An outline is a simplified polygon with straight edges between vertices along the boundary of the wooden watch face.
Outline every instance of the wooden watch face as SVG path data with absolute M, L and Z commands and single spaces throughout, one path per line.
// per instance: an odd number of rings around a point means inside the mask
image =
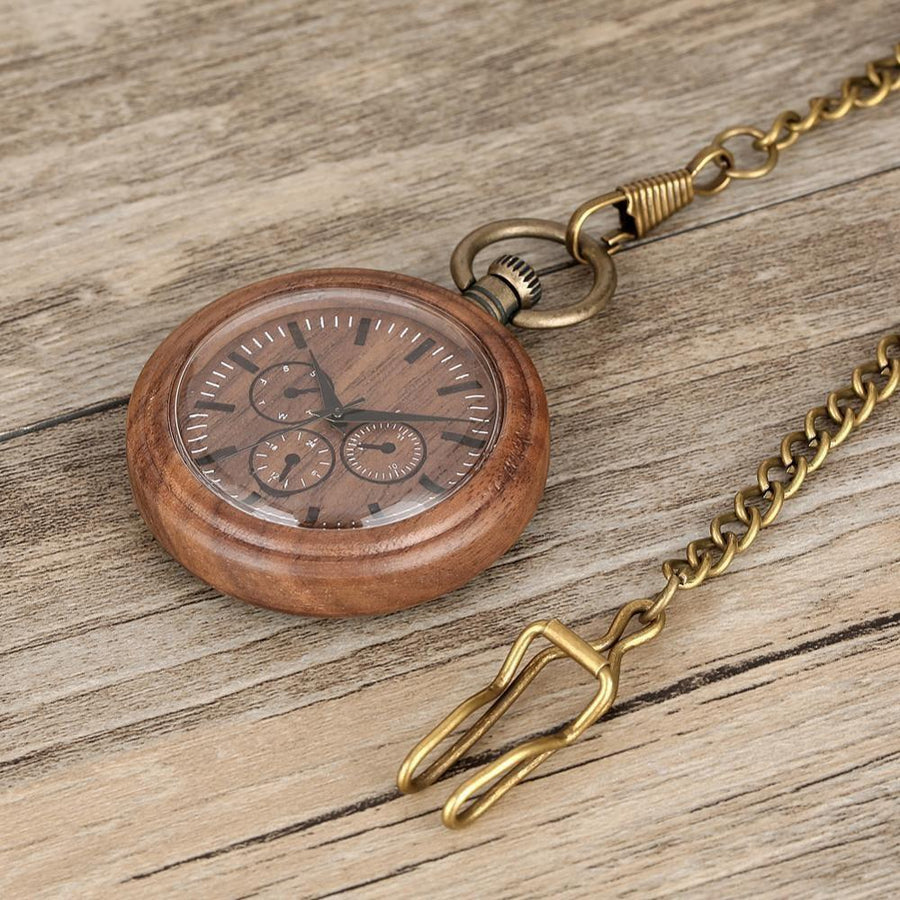
M 494 445 L 503 414 L 497 373 L 475 334 L 436 307 L 385 289 L 338 287 L 301 290 L 269 298 L 225 321 L 198 344 L 180 373 L 171 410 L 171 424 L 181 456 L 205 486 L 248 515 L 285 525 L 315 529 L 372 528 L 406 519 L 440 503 L 468 481 Z

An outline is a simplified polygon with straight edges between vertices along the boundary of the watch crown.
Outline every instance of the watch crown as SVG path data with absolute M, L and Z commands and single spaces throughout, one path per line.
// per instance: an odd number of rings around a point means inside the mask
M 519 257 L 507 254 L 496 258 L 490 265 L 486 274 L 463 290 L 463 295 L 474 302 L 503 324 L 508 324 L 522 308 L 529 308 L 539 301 L 542 291 L 541 283 L 533 267 Z
M 541 283 L 537 274 L 533 267 L 523 259 L 515 255 L 505 254 L 495 259 L 488 268 L 488 274 L 494 275 L 506 281 L 517 295 L 522 308 L 530 308 L 541 300 L 542 290 Z

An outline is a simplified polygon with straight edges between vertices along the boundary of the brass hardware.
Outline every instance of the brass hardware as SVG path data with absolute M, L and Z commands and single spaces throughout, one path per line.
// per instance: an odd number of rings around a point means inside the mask
M 643 237 L 660 223 L 693 201 L 694 193 L 692 176 L 687 169 L 680 169 L 674 172 L 654 176 L 624 185 L 621 189 L 627 199 L 624 209 L 620 211 L 623 229 L 638 238 Z
M 582 249 L 586 236 L 582 230 L 587 220 L 596 213 L 606 208 L 623 204 L 626 199 L 621 189 L 599 196 L 587 201 L 577 208 L 570 218 L 567 224 L 565 241 L 567 250 L 574 260 L 583 264 L 585 259 Z M 617 249 L 627 240 L 631 239 L 633 235 L 627 234 L 623 240 L 616 241 L 616 237 L 622 232 L 611 232 L 602 239 L 611 247 L 615 240 Z
M 753 137 L 752 148 L 764 154 L 765 158 L 758 167 L 750 169 L 741 169 L 735 166 L 733 162 L 726 168 L 728 179 L 754 179 L 763 177 L 771 172 L 777 164 L 779 157 L 779 147 L 775 144 L 763 145 L 761 142 L 764 137 L 764 132 L 754 126 L 739 125 L 726 128 L 718 134 L 713 142 L 713 146 L 724 148 L 725 142 L 736 137 Z
M 506 254 L 494 260 L 488 268 L 488 274 L 501 278 L 509 283 L 518 295 L 522 308 L 530 308 L 539 302 L 542 296 L 542 287 L 538 276 L 533 267 L 522 259 L 512 255 Z
M 873 360 L 855 368 L 848 386 L 828 394 L 825 404 L 808 410 L 802 428 L 784 437 L 777 453 L 763 461 L 757 469 L 755 483 L 736 492 L 732 510 L 716 516 L 710 524 L 709 536 L 689 542 L 682 558 L 666 560 L 661 567 L 665 585 L 654 597 L 623 604 L 606 636 L 589 644 L 554 620 L 533 623 L 520 634 L 493 682 L 460 705 L 410 751 L 399 772 L 397 785 L 406 793 L 432 784 L 489 730 L 549 662 L 566 656 L 579 662 L 598 679 L 597 693 L 581 714 L 552 735 L 534 738 L 506 752 L 455 790 L 443 808 L 443 823 L 455 829 L 474 821 L 553 753 L 574 741 L 611 706 L 618 689 L 621 657 L 627 649 L 654 638 L 664 626 L 667 607 L 679 591 L 692 589 L 721 574 L 777 519 L 784 505 L 824 463 L 829 454 L 870 418 L 876 407 L 900 389 L 900 333 L 882 338 Z M 472 232 L 456 247 L 450 264 L 455 282 L 464 292 L 473 284 L 472 262 L 479 251 L 490 244 L 510 237 L 536 237 L 565 243 L 572 258 L 594 268 L 594 287 L 583 301 L 560 311 L 520 310 L 512 321 L 526 327 L 556 327 L 581 321 L 603 308 L 615 289 L 616 273 L 610 256 L 629 241 L 642 236 L 692 200 L 695 194 L 711 196 L 727 188 L 732 181 L 766 177 L 778 164 L 780 153 L 821 123 L 841 119 L 853 109 L 875 107 L 900 87 L 900 42 L 890 56 L 867 63 L 864 75 L 845 79 L 837 95 L 811 98 L 806 116 L 790 110 L 781 111 L 767 132 L 747 124 L 725 128 L 681 170 L 634 182 L 579 205 L 565 227 L 544 220 L 514 219 L 488 224 Z M 619 211 L 620 229 L 603 236 L 603 247 L 583 231 L 587 219 L 610 205 Z M 415 773 L 428 756 L 477 710 L 489 703 L 491 707 L 420 775 Z M 762 156 L 756 167 L 739 168 L 727 143 L 742 137 Z M 555 645 L 537 654 L 517 675 L 517 669 L 532 640 L 543 634 Z M 622 637 L 634 617 L 642 628 Z
M 665 624 L 665 613 L 626 636 L 624 632 L 631 622 L 650 607 L 651 601 L 634 601 L 620 608 L 607 634 L 590 644 L 557 620 L 534 622 L 524 629 L 513 644 L 497 675 L 489 685 L 460 704 L 408 754 L 398 774 L 398 787 L 405 793 L 415 792 L 434 783 L 500 719 L 546 665 L 554 660 L 570 658 L 584 668 L 599 682 L 595 694 L 580 714 L 553 734 L 530 739 L 508 751 L 467 780 L 453 792 L 443 808 L 442 820 L 449 828 L 460 828 L 476 820 L 513 787 L 556 751 L 572 743 L 611 707 L 617 693 L 622 655 L 630 649 L 656 636 Z M 443 741 L 478 710 L 490 703 L 490 708 L 462 735 L 420 774 L 415 772 Z M 531 643 L 542 635 L 554 645 L 541 651 L 519 672 L 519 666 Z
M 526 328 L 556 328 L 579 323 L 596 314 L 604 308 L 615 291 L 616 281 L 615 267 L 608 250 L 585 234 L 581 244 L 583 254 L 594 275 L 592 287 L 582 300 L 560 309 L 521 309 L 511 317 L 512 324 Z M 476 284 L 473 268 L 474 259 L 480 251 L 496 242 L 513 238 L 534 238 L 566 244 L 566 228 L 558 223 L 541 219 L 523 218 L 502 220 L 484 225 L 464 237 L 454 250 L 451 259 L 451 274 L 458 287 L 464 294 Z
M 811 98 L 805 117 L 792 110 L 781 111 L 767 132 L 750 125 L 737 125 L 724 129 L 683 168 L 625 184 L 615 190 L 583 202 L 569 218 L 563 242 L 573 260 L 594 267 L 595 281 L 591 293 L 581 303 L 560 311 L 516 310 L 513 294 L 494 304 L 490 285 L 484 284 L 474 299 L 491 311 L 495 305 L 503 312 L 497 317 L 523 327 L 546 328 L 575 324 L 589 318 L 605 306 L 615 288 L 615 269 L 606 265 L 610 257 L 631 241 L 643 237 L 658 225 L 693 201 L 695 195 L 712 196 L 726 189 L 733 180 L 749 180 L 767 176 L 778 163 L 781 151 L 793 145 L 802 135 L 824 122 L 839 120 L 855 108 L 871 108 L 883 102 L 891 92 L 900 88 L 900 42 L 893 47 L 893 55 L 867 63 L 864 76 L 854 76 L 843 81 L 838 95 Z M 475 256 L 485 246 L 508 237 L 525 236 L 556 240 L 553 223 L 534 219 L 511 219 L 487 224 L 469 234 L 455 249 L 450 267 L 460 291 L 468 292 L 475 280 L 470 266 Z M 583 228 L 589 218 L 610 205 L 618 210 L 620 227 L 601 236 L 602 246 L 590 241 Z M 763 155 L 758 165 L 751 168 L 740 168 L 726 142 L 749 137 L 752 149 Z M 525 222 L 543 233 L 529 233 Z M 600 264 L 598 251 L 606 253 L 606 262 Z M 702 174 L 712 166 L 712 178 Z
M 757 470 L 756 483 L 737 492 L 732 510 L 716 517 L 710 523 L 710 537 L 689 542 L 684 558 L 664 561 L 662 570 L 666 585 L 653 597 L 629 602 L 620 607 L 606 636 L 589 643 L 555 620 L 533 622 L 519 634 L 493 682 L 458 706 L 408 754 L 398 774 L 398 785 L 403 793 L 415 792 L 435 782 L 499 720 L 548 662 L 567 657 L 575 660 L 599 680 L 595 695 L 579 715 L 551 735 L 533 738 L 504 753 L 458 787 L 443 806 L 442 819 L 449 828 L 458 828 L 473 822 L 554 752 L 572 743 L 611 707 L 618 690 L 621 659 L 627 650 L 653 639 L 664 627 L 667 607 L 678 591 L 689 590 L 725 572 L 733 560 L 752 544 L 763 529 L 774 523 L 784 504 L 824 462 L 829 453 L 869 418 L 876 406 L 890 398 L 900 387 L 900 334 L 891 334 L 879 341 L 874 360 L 858 366 L 852 373 L 849 386 L 830 393 L 824 405 L 810 409 L 804 420 L 804 429 L 789 433 L 782 442 L 778 454 L 764 461 Z M 491 707 L 420 774 L 416 772 L 434 750 L 481 707 Z M 541 635 L 555 645 L 540 652 L 516 674 L 530 643 Z M 624 634 L 633 621 L 637 629 Z
M 727 148 L 710 145 L 700 150 L 686 167 L 692 178 L 695 193 L 704 196 L 712 196 L 724 190 L 731 183 L 731 178 L 728 174 L 729 169 L 734 166 L 734 158 L 732 154 Z M 701 181 L 698 176 L 711 164 L 715 164 L 716 171 L 712 178 L 706 182 Z

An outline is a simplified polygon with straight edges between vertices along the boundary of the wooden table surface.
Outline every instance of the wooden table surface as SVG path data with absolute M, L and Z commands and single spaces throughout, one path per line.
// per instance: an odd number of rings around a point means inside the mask
M 453 780 L 411 798 L 398 795 L 393 778 L 405 751 L 455 702 L 488 681 L 520 626 L 554 614 L 587 635 L 603 631 L 617 605 L 660 586 L 659 564 L 705 530 L 787 432 L 900 322 L 900 96 L 802 138 L 771 176 L 694 205 L 618 258 L 620 289 L 608 312 L 579 328 L 520 336 L 544 377 L 552 413 L 553 465 L 541 509 L 515 548 L 463 591 L 411 611 L 368 620 L 314 621 L 274 614 L 222 597 L 180 569 L 149 536 L 130 499 L 124 456 L 125 405 L 137 374 L 155 345 L 188 314 L 237 285 L 296 268 L 349 264 L 396 270 L 448 284 L 448 254 L 461 235 L 487 220 L 519 214 L 562 220 L 580 201 L 626 180 L 681 166 L 721 127 L 746 121 L 765 127 L 779 110 L 831 89 L 900 39 L 900 2 L 600 2 L 384 3 L 95 0 L 0 3 L 0 335 L 0 523 L 3 572 L 0 609 L 0 893 L 5 897 L 291 897 L 886 896 L 900 892 L 900 401 L 888 405 L 830 460 L 727 576 L 675 599 L 664 635 L 627 658 L 616 712 L 547 764 L 472 830 L 445 832 L 437 812 Z M 587 688 L 564 666 L 485 745 L 496 749 L 559 724 L 578 707 Z M 546 293 L 562 301 L 585 285 L 571 268 L 545 280 Z

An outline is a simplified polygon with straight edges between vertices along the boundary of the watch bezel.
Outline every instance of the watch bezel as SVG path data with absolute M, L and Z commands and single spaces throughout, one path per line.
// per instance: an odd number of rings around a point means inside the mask
M 145 521 L 165 548 L 186 568 L 221 591 L 254 604 L 296 613 L 336 616 L 386 612 L 439 596 L 465 583 L 509 548 L 530 520 L 543 491 L 549 459 L 549 432 L 546 399 L 539 377 L 529 357 L 510 333 L 471 303 L 443 287 L 408 276 L 365 269 L 314 269 L 278 276 L 240 288 L 202 308 L 171 333 L 155 351 L 141 373 L 128 406 L 127 457 L 134 496 Z M 197 345 L 226 321 L 259 302 L 295 291 L 334 287 L 370 289 L 408 297 L 447 313 L 476 339 L 495 368 L 503 414 L 493 445 L 470 478 L 440 502 L 412 517 L 370 529 L 306 529 L 252 517 L 207 487 L 185 461 L 173 433 L 171 407 L 180 374 Z

